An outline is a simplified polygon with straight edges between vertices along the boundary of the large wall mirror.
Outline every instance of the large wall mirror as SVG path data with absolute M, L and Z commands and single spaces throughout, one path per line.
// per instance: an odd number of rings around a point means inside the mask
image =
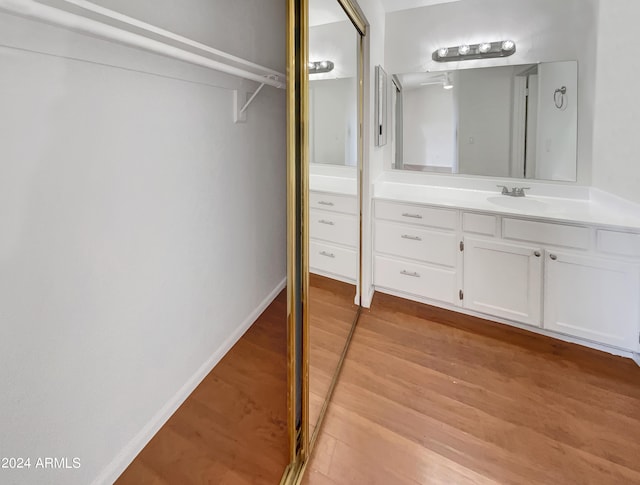
M 361 36 L 338 0 L 309 0 L 308 116 L 309 122 L 309 297 L 309 427 L 312 443 L 327 405 L 340 363 L 359 310 L 358 284 L 360 257 L 360 211 L 358 169 L 361 153 L 361 146 L 358 129 L 360 106 Z
M 393 143 L 393 168 L 442 173 L 566 181 L 576 181 L 577 139 L 577 61 L 568 61 L 431 72 L 396 74 L 392 76 L 391 98 Z

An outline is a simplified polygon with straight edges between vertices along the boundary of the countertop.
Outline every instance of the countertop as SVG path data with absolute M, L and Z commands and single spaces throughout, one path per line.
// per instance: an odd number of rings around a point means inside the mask
M 313 191 L 329 193 L 341 195 L 356 196 L 357 194 L 357 178 L 311 174 L 309 177 L 309 190 Z
M 519 198 L 501 195 L 499 191 L 488 191 L 388 182 L 376 182 L 374 190 L 374 199 L 403 202 L 494 213 L 504 215 L 512 215 L 566 222 L 640 230 L 640 212 L 633 203 L 624 207 L 604 200 L 563 198 L 529 195 Z

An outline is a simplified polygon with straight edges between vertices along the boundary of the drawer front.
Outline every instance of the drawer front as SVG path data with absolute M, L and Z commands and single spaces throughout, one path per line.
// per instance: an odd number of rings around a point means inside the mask
M 414 224 L 450 230 L 455 230 L 457 226 L 457 211 L 453 210 L 409 205 L 383 201 L 376 201 L 375 210 L 375 218 Z
M 350 215 L 326 211 L 314 210 L 310 210 L 309 222 L 310 226 L 310 238 L 323 240 L 331 243 L 340 244 L 356 248 L 358 240 L 358 231 L 357 216 Z
M 332 274 L 355 281 L 357 274 L 357 252 L 354 250 L 333 246 L 322 242 L 311 240 L 309 245 L 310 249 L 309 260 L 310 269 Z
M 497 216 L 471 213 L 463 213 L 463 231 L 465 232 L 490 236 L 497 236 L 498 232 Z
M 571 248 L 582 249 L 589 249 L 589 229 L 585 227 L 574 226 L 507 218 L 503 218 L 503 238 Z
M 358 211 L 357 200 L 355 196 L 345 196 L 311 191 L 309 194 L 310 209 L 321 209 L 328 210 L 350 214 L 357 215 Z
M 455 233 L 436 231 L 408 225 L 404 225 L 383 221 L 375 221 L 375 251 L 406 258 L 413 259 L 445 266 L 456 267 L 456 237 Z
M 597 230 L 597 247 L 598 251 L 622 256 L 635 257 L 640 257 L 640 234 L 634 234 L 603 230 Z
M 432 267 L 415 263 L 409 263 L 377 255 L 374 262 L 374 284 L 377 286 L 422 297 L 453 304 L 457 298 L 456 274 L 454 270 Z

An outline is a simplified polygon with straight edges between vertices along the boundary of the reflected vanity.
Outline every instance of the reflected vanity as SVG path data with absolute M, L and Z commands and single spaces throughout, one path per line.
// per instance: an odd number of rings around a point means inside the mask
M 576 181 L 577 137 L 577 61 L 568 61 L 456 70 L 452 71 L 393 74 L 391 92 L 392 118 L 393 167 L 397 169 L 443 173 L 563 181 Z

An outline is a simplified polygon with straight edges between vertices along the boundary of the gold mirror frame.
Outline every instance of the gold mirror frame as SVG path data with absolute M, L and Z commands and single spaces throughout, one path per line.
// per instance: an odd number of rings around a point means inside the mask
M 359 306 L 320 414 L 313 437 L 309 438 L 309 318 L 308 313 L 309 291 L 309 257 L 308 156 L 308 32 L 308 0 L 288 0 L 287 7 L 287 276 L 288 394 L 287 398 L 290 460 L 281 481 L 281 485 L 291 485 L 300 483 L 334 389 L 361 310 Z M 363 135 L 365 127 L 364 112 L 364 82 L 366 19 L 356 2 L 352 0 L 337 0 L 342 7 L 360 35 L 358 63 L 358 170 L 359 228 L 359 270 L 357 293 L 361 302 L 362 294 L 362 191 L 364 150 Z

